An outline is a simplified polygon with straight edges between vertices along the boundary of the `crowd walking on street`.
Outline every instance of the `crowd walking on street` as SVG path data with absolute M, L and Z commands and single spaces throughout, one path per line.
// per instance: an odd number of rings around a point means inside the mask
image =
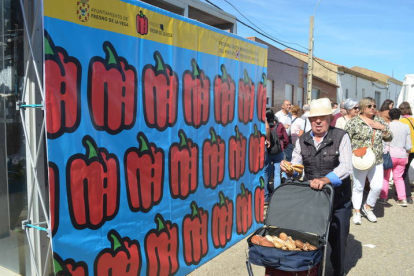
M 361 100 L 347 99 L 338 105 L 325 98 L 315 100 L 301 109 L 287 100 L 283 101 L 281 110 L 275 114 L 269 109 L 266 114 L 266 140 L 265 171 L 266 187 L 265 202 L 269 201 L 272 191 L 289 179 L 299 179 L 308 181 L 312 189 L 321 189 L 327 184 L 333 185 L 335 192 L 333 214 L 330 229 L 329 242 L 332 248 L 331 257 L 333 275 L 345 275 L 344 262 L 347 250 L 346 244 L 351 222 L 361 228 L 364 217 L 369 222 L 374 223 L 378 220 L 375 211 L 376 203 L 387 205 L 393 195 L 389 195 L 390 184 L 394 183 L 397 199 L 395 205 L 405 207 L 413 203 L 411 192 L 411 184 L 408 174 L 411 162 L 414 158 L 414 120 L 410 104 L 405 101 L 395 109 L 393 100 L 386 99 L 378 110 L 379 105 L 372 97 L 366 97 Z M 303 173 L 293 172 L 287 168 L 299 164 L 305 165 Z M 272 151 L 278 138 L 279 151 Z

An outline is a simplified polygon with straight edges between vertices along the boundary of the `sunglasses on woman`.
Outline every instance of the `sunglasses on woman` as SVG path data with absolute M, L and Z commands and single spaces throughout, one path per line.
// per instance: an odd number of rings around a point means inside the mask
M 360 109 L 359 105 L 358 107 L 353 107 L 354 110 L 360 110 Z
M 375 105 L 367 105 L 367 106 L 370 110 L 373 106 L 374 109 L 378 106 L 374 104 Z

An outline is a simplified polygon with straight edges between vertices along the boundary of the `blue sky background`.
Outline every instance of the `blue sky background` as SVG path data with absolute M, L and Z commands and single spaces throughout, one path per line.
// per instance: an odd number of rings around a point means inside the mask
M 309 37 L 309 28 L 310 16 L 314 14 L 315 7 L 317 7 L 314 17 L 314 56 L 335 63 L 348 67 L 358 66 L 382 73 L 403 81 L 405 74 L 414 74 L 414 2 L 410 0 L 349 0 L 345 1 L 313 0 L 227 0 L 252 22 L 266 32 L 279 40 L 283 40 L 286 45 L 301 51 L 307 52 Z M 286 47 L 271 41 L 242 25 L 238 22 L 238 35 L 245 37 L 256 36 L 268 42 L 281 49 L 285 49 Z M 209 0 L 225 11 L 234 15 L 240 20 L 252 26 L 246 19 L 224 0 Z

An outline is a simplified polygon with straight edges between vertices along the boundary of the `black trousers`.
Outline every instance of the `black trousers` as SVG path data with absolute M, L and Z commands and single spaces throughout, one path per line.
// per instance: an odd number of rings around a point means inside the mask
M 332 219 L 329 231 L 329 235 L 328 240 L 330 244 L 332 250 L 330 258 L 333 268 L 334 272 L 333 276 L 340 276 L 344 275 L 345 255 L 345 251 L 347 243 L 347 237 L 349 233 L 350 225 L 350 220 L 352 212 L 351 209 L 351 200 L 338 206 L 333 210 Z
M 410 166 L 411 163 L 414 158 L 414 153 L 410 153 L 408 159 L 408 163 L 406 164 L 404 172 L 402 176 L 404 180 L 405 184 L 406 192 L 406 198 L 408 198 L 412 197 L 411 190 L 411 182 L 410 184 L 408 173 Z

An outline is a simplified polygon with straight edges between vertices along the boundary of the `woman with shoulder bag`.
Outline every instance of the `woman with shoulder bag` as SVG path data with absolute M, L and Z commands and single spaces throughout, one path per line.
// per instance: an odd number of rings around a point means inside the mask
M 401 113 L 400 109 L 394 108 L 389 111 L 389 114 L 391 121 L 389 125 L 391 131 L 395 137 L 399 137 L 399 139 L 393 139 L 390 143 L 385 143 L 385 147 L 392 159 L 392 168 L 387 169 L 384 162 L 384 177 L 383 186 L 378 203 L 383 204 L 387 204 L 389 185 L 389 181 L 391 170 L 393 174 L 394 184 L 396 188 L 398 199 L 396 204 L 406 208 L 407 204 L 403 175 L 407 162 L 408 153 L 412 147 L 409 127 L 403 123 L 399 121 Z
M 356 116 L 347 123 L 345 129 L 348 133 L 350 137 L 353 154 L 352 159 L 353 166 L 354 182 L 352 194 L 352 200 L 354 211 L 353 220 L 354 224 L 361 225 L 361 211 L 368 220 L 375 223 L 377 219 L 373 211 L 376 202 L 382 189 L 384 173 L 383 166 L 383 147 L 382 142 L 383 140 L 387 142 L 392 140 L 393 136 L 387 124 L 380 116 L 376 116 L 376 107 L 375 100 L 370 97 L 365 97 L 358 103 L 361 111 L 359 116 Z M 363 192 L 366 176 L 370 183 L 370 190 L 365 204 L 362 204 L 363 196 Z
M 400 119 L 401 122 L 409 126 L 412 145 L 411 150 L 408 157 L 408 163 L 406 164 L 404 172 L 402 177 L 403 177 L 405 184 L 406 199 L 408 204 L 413 204 L 413 201 L 411 191 L 411 182 L 410 184 L 408 173 L 410 166 L 411 163 L 414 158 L 414 119 L 412 116 L 412 111 L 409 103 L 408 102 L 404 102 L 399 105 L 400 112 L 401 110 L 401 116 L 404 117 Z

